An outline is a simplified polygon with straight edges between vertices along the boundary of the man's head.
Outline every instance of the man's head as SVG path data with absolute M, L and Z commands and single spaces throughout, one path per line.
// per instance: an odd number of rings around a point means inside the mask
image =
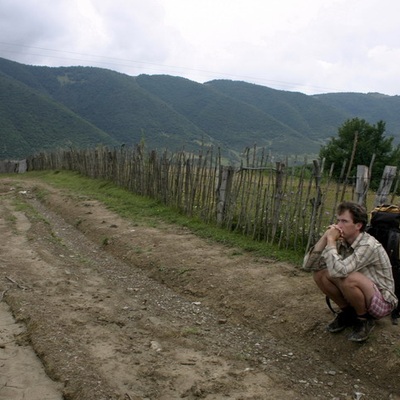
M 368 220 L 368 215 L 365 207 L 353 202 L 346 201 L 339 204 L 337 208 L 337 226 L 341 229 L 343 238 L 351 244 L 359 234 L 365 230 Z
M 368 222 L 368 215 L 366 210 L 365 207 L 354 202 L 349 201 L 345 201 L 341 203 L 340 203 L 337 208 L 337 216 L 339 216 L 345 212 L 347 210 L 351 214 L 353 223 L 361 223 L 362 225 L 360 231 L 364 231 Z

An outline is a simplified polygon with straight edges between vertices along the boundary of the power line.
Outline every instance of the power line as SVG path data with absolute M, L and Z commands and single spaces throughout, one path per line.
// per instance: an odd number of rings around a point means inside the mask
M 51 52 L 93 58 L 98 58 L 99 60 L 76 58 L 46 54 L 41 54 L 30 52 L 24 52 L 23 55 L 27 55 L 41 57 L 89 63 L 97 63 L 95 64 L 114 66 L 121 68 L 131 68 L 144 67 L 148 69 L 157 71 L 161 68 L 164 72 L 167 69 L 173 70 L 176 74 L 185 71 L 204 74 L 216 80 L 216 76 L 228 78 L 228 77 L 243 80 L 247 79 L 254 83 L 262 85 L 276 85 L 290 87 L 301 87 L 324 91 L 338 91 L 337 89 L 303 84 L 292 82 L 273 80 L 260 77 L 220 72 L 180 66 L 176 66 L 145 61 L 136 60 L 84 53 L 62 50 L 25 45 L 0 41 L 0 45 L 3 45 Z M 2 50 L 3 52 L 15 54 L 21 54 L 21 52 L 14 50 Z

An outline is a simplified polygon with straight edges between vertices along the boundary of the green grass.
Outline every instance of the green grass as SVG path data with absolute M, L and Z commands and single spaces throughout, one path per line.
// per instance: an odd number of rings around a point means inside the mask
M 181 330 L 181 334 L 183 337 L 194 336 L 201 335 L 201 332 L 199 328 L 197 327 L 186 327 Z
M 163 205 L 159 202 L 152 199 L 136 195 L 123 188 L 117 186 L 111 182 L 88 178 L 75 172 L 67 171 L 37 171 L 26 173 L 22 175 L 12 175 L 16 179 L 37 179 L 61 189 L 67 189 L 71 195 L 99 200 L 108 208 L 119 215 L 132 221 L 136 224 L 141 224 L 156 227 L 161 223 L 173 224 L 187 228 L 192 232 L 201 237 L 228 246 L 238 248 L 231 253 L 238 256 L 242 251 L 251 252 L 256 256 L 265 257 L 300 265 L 303 258 L 303 254 L 292 250 L 280 249 L 276 246 L 263 242 L 258 242 L 242 234 L 232 232 L 214 225 L 206 224 L 198 219 L 185 216 L 177 210 Z M 47 192 L 40 190 L 40 196 L 45 197 Z
M 31 206 L 20 198 L 15 198 L 13 202 L 14 207 L 16 211 L 25 213 L 25 214 L 29 216 L 29 218 L 33 220 L 34 219 L 40 221 L 44 223 L 49 224 L 48 220 L 46 219 Z

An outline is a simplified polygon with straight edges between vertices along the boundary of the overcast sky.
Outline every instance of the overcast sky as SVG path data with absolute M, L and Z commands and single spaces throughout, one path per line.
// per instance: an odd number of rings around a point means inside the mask
M 298 91 L 308 94 L 340 92 L 378 92 L 390 95 L 400 95 L 400 0 L 0 0 L 0 57 L 31 65 L 62 66 L 80 65 L 102 67 L 135 76 L 142 74 L 165 74 L 184 77 L 201 83 L 214 79 L 240 80 L 289 91 Z

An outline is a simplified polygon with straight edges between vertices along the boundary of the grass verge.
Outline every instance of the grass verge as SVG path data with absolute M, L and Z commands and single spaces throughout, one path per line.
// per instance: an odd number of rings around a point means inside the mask
M 156 226 L 161 222 L 182 226 L 187 228 L 195 234 L 206 239 L 249 252 L 253 252 L 256 256 L 264 257 L 300 265 L 304 255 L 289 249 L 279 249 L 277 245 L 272 245 L 265 242 L 258 242 L 249 237 L 209 224 L 204 223 L 197 218 L 191 218 L 182 214 L 177 210 L 163 205 L 156 200 L 137 195 L 108 181 L 88 178 L 76 172 L 66 171 L 35 171 L 19 175 L 11 175 L 14 180 L 38 179 L 44 182 L 61 189 L 66 189 L 75 195 L 88 197 L 100 201 L 112 211 L 125 218 L 134 220 L 138 223 Z M 40 192 L 41 197 L 46 193 Z

